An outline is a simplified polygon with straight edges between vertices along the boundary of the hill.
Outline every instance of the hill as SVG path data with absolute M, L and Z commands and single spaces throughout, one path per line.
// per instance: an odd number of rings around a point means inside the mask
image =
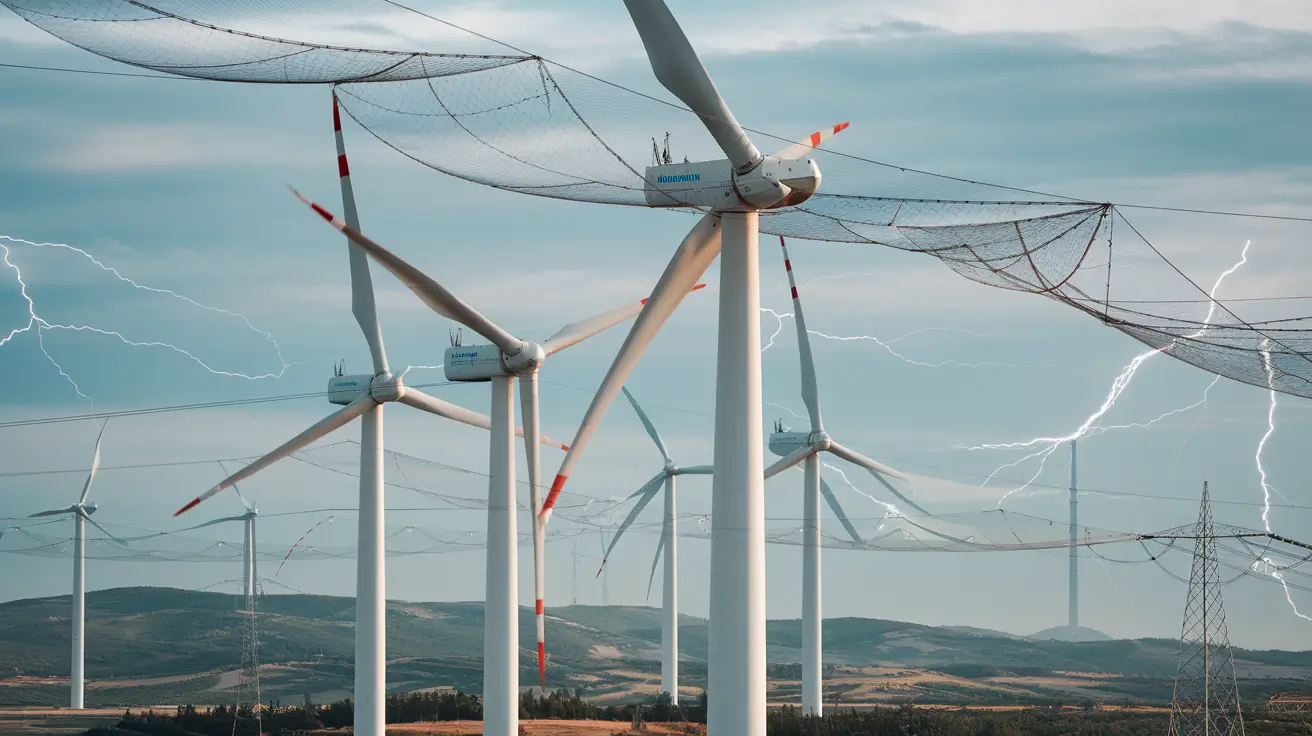
M 1176 641 L 1158 639 L 1072 642 L 1043 640 L 961 627 L 939 627 L 873 619 L 841 618 L 826 620 L 824 643 L 831 690 L 847 702 L 902 700 L 954 703 L 1020 703 L 1078 699 L 1153 702 L 1169 699 L 1177 652 Z M 241 614 L 232 595 L 161 588 L 127 588 L 87 594 L 87 703 L 107 705 L 182 702 L 224 702 L 236 682 L 241 656 Z M 549 687 L 581 687 L 590 698 L 618 700 L 652 696 L 659 686 L 660 612 L 654 608 L 570 606 L 552 610 L 548 621 Z M 276 595 L 260 598 L 258 617 L 261 634 L 262 689 L 266 697 L 298 702 L 308 693 L 320 701 L 348 696 L 352 679 L 354 601 L 349 598 L 307 595 Z M 473 692 L 481 690 L 482 603 L 419 603 L 390 601 L 387 611 L 390 690 L 452 687 Z M 0 603 L 0 705 L 60 703 L 66 695 L 70 602 L 67 596 Z M 1234 651 L 1239 676 L 1254 683 L 1252 693 L 1298 689 L 1312 673 L 1312 652 Z M 801 629 L 797 620 L 773 620 L 767 624 L 772 698 L 791 701 L 799 690 Z M 681 618 L 682 680 L 691 695 L 704 685 L 707 626 L 703 618 Z M 535 683 L 533 615 L 521 608 L 521 683 Z
M 1059 626 L 1049 628 L 1033 634 L 1029 638 L 1040 640 L 1053 640 L 1069 642 L 1096 642 L 1111 641 L 1111 637 L 1095 629 L 1079 626 Z

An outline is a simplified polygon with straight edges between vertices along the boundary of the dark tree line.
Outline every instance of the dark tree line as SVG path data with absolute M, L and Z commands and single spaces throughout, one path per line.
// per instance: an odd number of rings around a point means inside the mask
M 228 736 L 257 733 L 288 735 L 316 729 L 350 728 L 354 720 L 353 702 L 348 699 L 324 705 L 290 706 L 273 701 L 256 712 L 249 707 L 218 706 L 211 708 L 198 708 L 192 705 L 179 706 L 174 713 L 125 713 L 117 729 L 160 736 Z M 520 697 L 520 719 L 570 719 L 627 722 L 679 722 L 705 723 L 706 695 L 691 705 L 673 705 L 665 692 L 653 703 L 603 706 L 584 701 L 581 690 L 559 690 L 542 697 L 529 690 Z M 483 716 L 481 700 L 477 696 L 457 691 L 431 691 L 389 695 L 386 701 L 386 722 L 403 723 L 466 720 L 481 721 Z
M 767 733 L 772 736 L 1155 736 L 1167 730 L 1169 713 L 1162 710 L 1104 710 L 1077 708 L 1038 707 L 1006 711 L 914 707 L 906 705 L 859 711 L 838 709 L 822 717 L 804 716 L 794 706 L 769 710 L 767 717 Z M 528 691 L 520 699 L 520 718 L 616 721 L 615 733 L 626 733 L 630 724 L 645 722 L 670 722 L 705 723 L 707 701 L 705 693 L 692 704 L 672 705 L 667 694 L 653 703 L 603 706 L 584 701 L 579 691 L 558 690 L 544 697 Z M 257 733 L 254 711 L 221 706 L 207 710 L 183 705 L 173 714 L 126 714 L 114 733 L 126 731 L 157 736 L 228 736 Z M 388 723 L 482 719 L 481 703 L 476 696 L 458 692 L 427 692 L 392 695 L 387 698 Z M 290 736 L 317 729 L 350 728 L 354 713 L 350 699 L 321 706 L 299 707 L 271 703 L 259 712 L 263 734 Z M 1306 736 L 1309 730 L 1302 715 L 1252 712 L 1246 717 L 1246 733 L 1250 736 Z

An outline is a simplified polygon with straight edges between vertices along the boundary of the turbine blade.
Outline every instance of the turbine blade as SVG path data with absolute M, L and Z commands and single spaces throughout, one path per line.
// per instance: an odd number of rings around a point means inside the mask
M 221 491 L 252 476 L 283 458 L 296 452 L 341 427 L 375 407 L 377 403 L 370 394 L 366 393 L 338 411 L 331 414 L 257 460 L 238 471 L 194 499 L 175 512 L 173 516 L 178 516 Z
M 247 510 L 249 511 L 253 510 L 253 506 L 245 497 L 240 490 L 238 486 L 234 483 L 233 488 L 237 494 L 240 501 Z M 243 518 L 241 517 L 233 517 L 236 518 Z
M 654 575 L 661 560 L 661 556 L 664 549 L 665 539 L 665 535 L 663 532 L 659 539 L 649 576 L 649 581 L 647 591 L 647 600 L 650 600 L 651 589 L 654 581 Z M 668 528 L 668 519 L 663 526 Z
M 804 157 L 812 150 L 817 148 L 825 141 L 849 127 L 850 122 L 843 122 L 811 134 L 808 138 L 794 143 L 775 155 L 780 159 L 796 159 Z
M 94 520 L 88 515 L 84 513 L 82 515 L 85 520 L 107 537 L 108 541 L 116 545 L 125 549 L 130 549 L 125 540 L 118 537 L 110 532 L 103 526 Z
M 818 388 L 813 356 L 798 290 L 783 236 L 779 237 L 784 257 L 784 262 L 791 293 L 801 366 L 802 397 L 808 411 L 813 433 L 823 431 L 818 394 Z
M 865 468 L 872 472 L 907 482 L 910 480 L 901 472 L 850 449 L 836 442 L 831 440 L 829 452 L 847 461 Z
M 245 516 L 235 516 L 233 517 L 227 517 L 216 519 L 200 524 L 176 530 L 174 533 L 180 533 L 199 529 L 224 523 L 236 521 L 245 521 Z
M 599 315 L 575 322 L 563 327 L 545 341 L 542 346 L 548 356 L 552 355 L 638 315 L 646 302 L 646 298 Z M 693 292 L 704 288 L 706 284 L 698 284 L 691 288 Z
M 750 170 L 762 159 L 761 153 L 749 139 L 721 96 L 685 35 L 663 0 L 625 0 L 625 4 L 638 31 L 656 77 L 668 90 L 700 117 L 714 139 L 739 172 Z
M 899 499 L 922 514 L 929 515 L 929 513 L 894 487 L 887 479 L 891 477 L 909 483 L 907 476 L 896 470 L 843 446 L 836 442 L 831 441 L 829 452 L 847 461 L 866 469 L 888 490 Z
M 545 551 L 544 528 L 539 513 L 542 502 L 540 470 L 540 439 L 537 372 L 530 372 L 520 376 L 521 390 L 521 412 L 530 494 L 534 575 L 535 611 L 538 663 L 541 692 L 545 697 L 545 667 L 546 663 L 545 640 Z
M 363 250 L 347 238 L 352 290 L 352 312 L 362 331 L 368 345 L 372 360 L 375 374 L 389 373 L 380 325 L 377 314 L 374 290 L 367 256 Z M 347 225 L 358 231 L 360 226 L 346 155 L 337 95 L 334 90 L 332 95 L 333 105 L 333 119 L 343 206 L 343 219 Z
M 684 239 L 660 278 L 625 340 L 589 407 L 557 474 L 541 512 L 544 522 L 548 520 L 553 506 L 574 466 L 595 433 L 608 408 L 651 342 L 673 312 L 701 277 L 719 252 L 721 243 L 721 223 L 717 216 L 709 214 L 703 216 Z
M 662 481 L 665 476 L 665 471 L 663 470 L 656 474 L 646 483 L 639 487 L 639 489 L 625 498 L 626 501 L 637 498 L 648 492 L 650 485 L 658 481 Z
M 858 545 L 864 544 L 864 540 L 855 528 L 843 510 L 836 496 L 826 481 L 821 476 L 820 481 L 820 491 L 826 502 L 842 524 L 847 532 Z
M 468 327 L 484 337 L 508 354 L 517 354 L 522 348 L 522 341 L 514 337 L 424 273 L 363 234 L 358 230 L 293 189 L 295 195 L 362 249 L 371 257 L 390 272 L 434 311 Z
M 491 421 L 488 416 L 437 398 L 418 390 L 407 387 L 399 400 L 402 403 L 417 409 L 471 426 L 490 431 Z M 547 436 L 539 434 L 539 443 L 564 450 L 568 450 L 568 446 Z M 524 428 L 516 427 L 516 436 L 524 438 Z
M 35 513 L 28 516 L 27 518 L 34 518 L 49 517 L 64 514 L 70 514 L 77 513 L 77 509 L 76 506 L 71 506 L 63 509 L 51 510 Z
M 624 532 L 635 521 L 637 517 L 646 506 L 664 486 L 664 474 L 663 471 L 641 488 L 634 496 L 640 497 L 617 530 L 603 553 L 602 563 L 596 575 L 600 575 L 609 556 Z
M 700 465 L 681 468 L 678 470 L 678 474 L 683 475 L 712 475 L 714 472 L 714 467 L 710 465 Z
M 108 422 L 107 420 L 101 427 L 97 438 L 90 471 L 78 502 L 79 505 L 84 504 L 86 501 L 97 471 L 100 465 L 101 454 L 100 456 L 101 441 L 103 437 L 103 433 Z
M 764 472 L 764 477 L 768 479 L 800 463 L 808 457 L 816 453 L 815 449 L 809 446 L 803 446 L 794 451 L 770 466 Z
M 622 386 L 621 389 L 624 394 L 632 406 L 650 437 L 655 443 L 663 458 L 667 464 L 672 463 L 671 457 L 660 435 L 644 411 L 626 387 Z

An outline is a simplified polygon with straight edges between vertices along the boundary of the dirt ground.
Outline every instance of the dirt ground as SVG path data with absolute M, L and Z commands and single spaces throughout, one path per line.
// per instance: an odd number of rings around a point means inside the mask
M 19 736 L 38 736 L 72 734 L 81 734 L 93 727 L 112 725 L 118 722 L 123 713 L 124 708 L 95 708 L 76 711 L 65 709 L 30 707 L 0 708 L 0 734 Z
M 623 722 L 599 721 L 563 721 L 529 720 L 520 722 L 524 732 L 529 736 L 610 736 L 628 732 L 630 724 Z M 396 734 L 436 736 L 473 736 L 482 733 L 481 723 L 472 721 L 405 724 L 388 725 L 387 734 Z M 648 723 L 643 733 L 658 736 L 668 736 L 674 734 L 705 733 L 698 726 L 692 726 L 692 731 L 682 724 L 664 724 Z

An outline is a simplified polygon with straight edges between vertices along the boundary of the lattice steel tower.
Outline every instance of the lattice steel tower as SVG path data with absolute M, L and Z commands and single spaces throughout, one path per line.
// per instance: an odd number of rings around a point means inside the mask
M 242 629 L 242 666 L 237 688 L 236 708 L 234 715 L 233 732 L 234 736 L 257 735 L 263 734 L 261 698 L 259 676 L 259 630 L 256 606 L 257 597 L 253 588 L 246 586 L 243 598 L 244 608 L 238 612 Z
M 1184 614 L 1169 733 L 1173 736 L 1243 736 L 1244 731 L 1241 708 L 1220 587 L 1215 537 L 1208 486 L 1204 484 L 1199 516 L 1193 535 L 1195 543 L 1188 596 Z

